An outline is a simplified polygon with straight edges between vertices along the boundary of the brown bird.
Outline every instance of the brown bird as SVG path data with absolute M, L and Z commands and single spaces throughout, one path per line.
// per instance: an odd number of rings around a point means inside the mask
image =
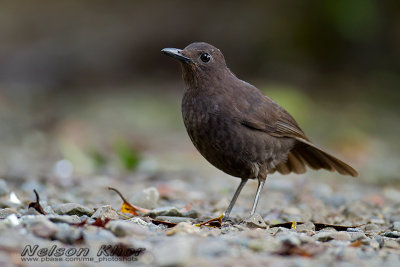
M 258 179 L 258 187 L 250 216 L 255 213 L 260 194 L 263 188 L 267 175 L 277 171 L 282 174 L 295 173 L 300 174 L 305 172 L 307 166 L 313 169 L 324 169 L 337 172 L 343 175 L 358 176 L 357 171 L 347 164 L 316 146 L 308 139 L 295 120 L 287 111 L 252 85 L 239 79 L 228 69 L 223 55 L 220 50 L 209 44 L 201 42 L 189 44 L 184 50 L 173 48 L 164 48 L 162 52 L 180 61 L 182 67 L 183 77 L 186 86 L 182 102 L 182 112 L 184 123 L 191 141 L 201 154 L 214 166 L 230 175 L 241 178 L 241 181 L 225 213 L 225 218 L 229 217 L 231 211 L 241 191 L 248 179 Z

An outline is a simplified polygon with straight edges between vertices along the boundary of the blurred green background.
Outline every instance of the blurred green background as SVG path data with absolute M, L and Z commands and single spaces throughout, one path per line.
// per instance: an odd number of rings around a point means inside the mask
M 206 41 L 221 49 L 231 70 L 240 78 L 252 83 L 286 108 L 298 121 L 304 130 L 314 142 L 348 161 L 360 171 L 362 181 L 377 183 L 389 183 L 400 182 L 399 108 L 400 94 L 400 8 L 398 0 L 375 1 L 371 0 L 283 1 L 145 1 L 24 1 L 0 1 L 0 176 L 16 181 L 20 179 L 55 177 L 64 178 L 76 175 L 109 175 L 113 177 L 139 172 L 159 173 L 164 171 L 205 170 L 214 169 L 195 150 L 186 134 L 181 118 L 180 105 L 183 88 L 179 64 L 159 53 L 163 47 L 184 47 L 193 41 Z M 337 175 L 318 171 L 318 176 L 333 176 L 339 179 Z

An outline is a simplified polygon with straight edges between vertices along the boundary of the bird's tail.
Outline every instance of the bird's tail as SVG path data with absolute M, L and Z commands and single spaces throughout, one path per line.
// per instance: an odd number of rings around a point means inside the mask
M 306 170 L 306 165 L 315 170 L 321 169 L 325 169 L 331 171 L 336 171 L 343 175 L 349 175 L 354 177 L 358 177 L 358 172 L 353 168 L 344 162 L 322 150 L 310 142 L 306 140 L 299 138 L 296 143 L 294 147 L 291 151 L 286 162 L 282 162 L 276 166 L 276 171 L 277 171 L 283 174 L 287 174 L 291 172 L 299 173 L 304 173 Z

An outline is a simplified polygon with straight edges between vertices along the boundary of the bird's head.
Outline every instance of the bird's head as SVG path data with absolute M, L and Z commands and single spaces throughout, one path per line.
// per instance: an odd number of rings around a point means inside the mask
M 190 44 L 182 50 L 174 48 L 165 48 L 160 51 L 178 60 L 182 64 L 183 77 L 186 83 L 198 82 L 200 80 L 213 80 L 217 79 L 227 71 L 228 71 L 224 57 L 220 50 L 213 46 L 209 44 L 202 42 L 196 42 Z

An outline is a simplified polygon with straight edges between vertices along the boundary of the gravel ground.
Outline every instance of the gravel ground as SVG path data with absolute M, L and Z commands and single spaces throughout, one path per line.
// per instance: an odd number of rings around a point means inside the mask
M 156 94 L 150 95 L 129 95 L 114 99 L 107 96 L 95 98 L 91 96 L 80 102 L 76 98 L 46 101 L 44 106 L 53 105 L 48 111 L 57 110 L 55 118 L 34 112 L 23 105 L 18 109 L 12 109 L 0 116 L 2 141 L 0 147 L 0 266 L 90 266 L 94 264 L 153 266 L 337 266 L 400 266 L 400 188 L 398 182 L 398 151 L 396 143 L 387 134 L 378 139 L 369 136 L 356 138 L 344 143 L 340 136 L 335 142 L 315 140 L 322 146 L 329 144 L 360 171 L 360 178 L 343 177 L 334 173 L 309 171 L 303 175 L 271 175 L 268 179 L 258 206 L 258 216 L 247 219 L 258 183 L 250 180 L 243 190 L 231 214 L 233 220 L 216 227 L 194 225 L 220 216 L 226 208 L 240 180 L 222 173 L 206 162 L 195 150 L 184 130 L 179 109 L 180 96 L 168 95 L 153 103 Z M 141 157 L 135 170 L 122 169 L 120 159 L 127 151 L 115 149 L 114 139 L 121 136 L 131 143 Z M 123 202 L 116 192 L 108 190 L 108 186 L 118 189 L 131 204 L 148 209 L 136 216 L 119 212 Z M 34 209 L 36 198 L 33 190 L 37 190 L 45 216 Z M 330 130 L 324 119 L 311 124 Z M 93 167 L 93 162 L 102 164 L 100 169 Z M 132 164 L 129 152 L 127 163 Z
M 268 180 L 258 208 L 258 218 L 247 219 L 257 182 L 250 182 L 243 191 L 232 213 L 232 221 L 223 223 L 221 227 L 199 226 L 193 225 L 221 215 L 228 203 L 239 180 L 228 177 L 216 171 L 202 174 L 190 172 L 159 172 L 139 171 L 133 175 L 112 178 L 106 176 L 28 179 L 0 179 L 0 266 L 27 265 L 42 266 L 58 264 L 63 265 L 85 266 L 100 262 L 115 265 L 140 265 L 181 266 L 208 266 L 217 264 L 223 266 L 241 265 L 250 266 L 333 266 L 398 266 L 400 258 L 400 189 L 363 184 L 361 179 L 342 178 L 334 179 L 314 179 L 315 174 L 298 176 L 273 176 Z M 120 208 L 123 202 L 115 192 L 107 190 L 108 185 L 118 189 L 130 203 L 151 210 L 138 216 L 120 213 Z M 46 215 L 39 214 L 33 207 L 28 208 L 29 203 L 35 201 L 34 188 L 40 196 L 40 203 Z M 157 221 L 169 221 L 171 225 L 157 224 Z M 293 221 L 299 222 L 294 228 Z

